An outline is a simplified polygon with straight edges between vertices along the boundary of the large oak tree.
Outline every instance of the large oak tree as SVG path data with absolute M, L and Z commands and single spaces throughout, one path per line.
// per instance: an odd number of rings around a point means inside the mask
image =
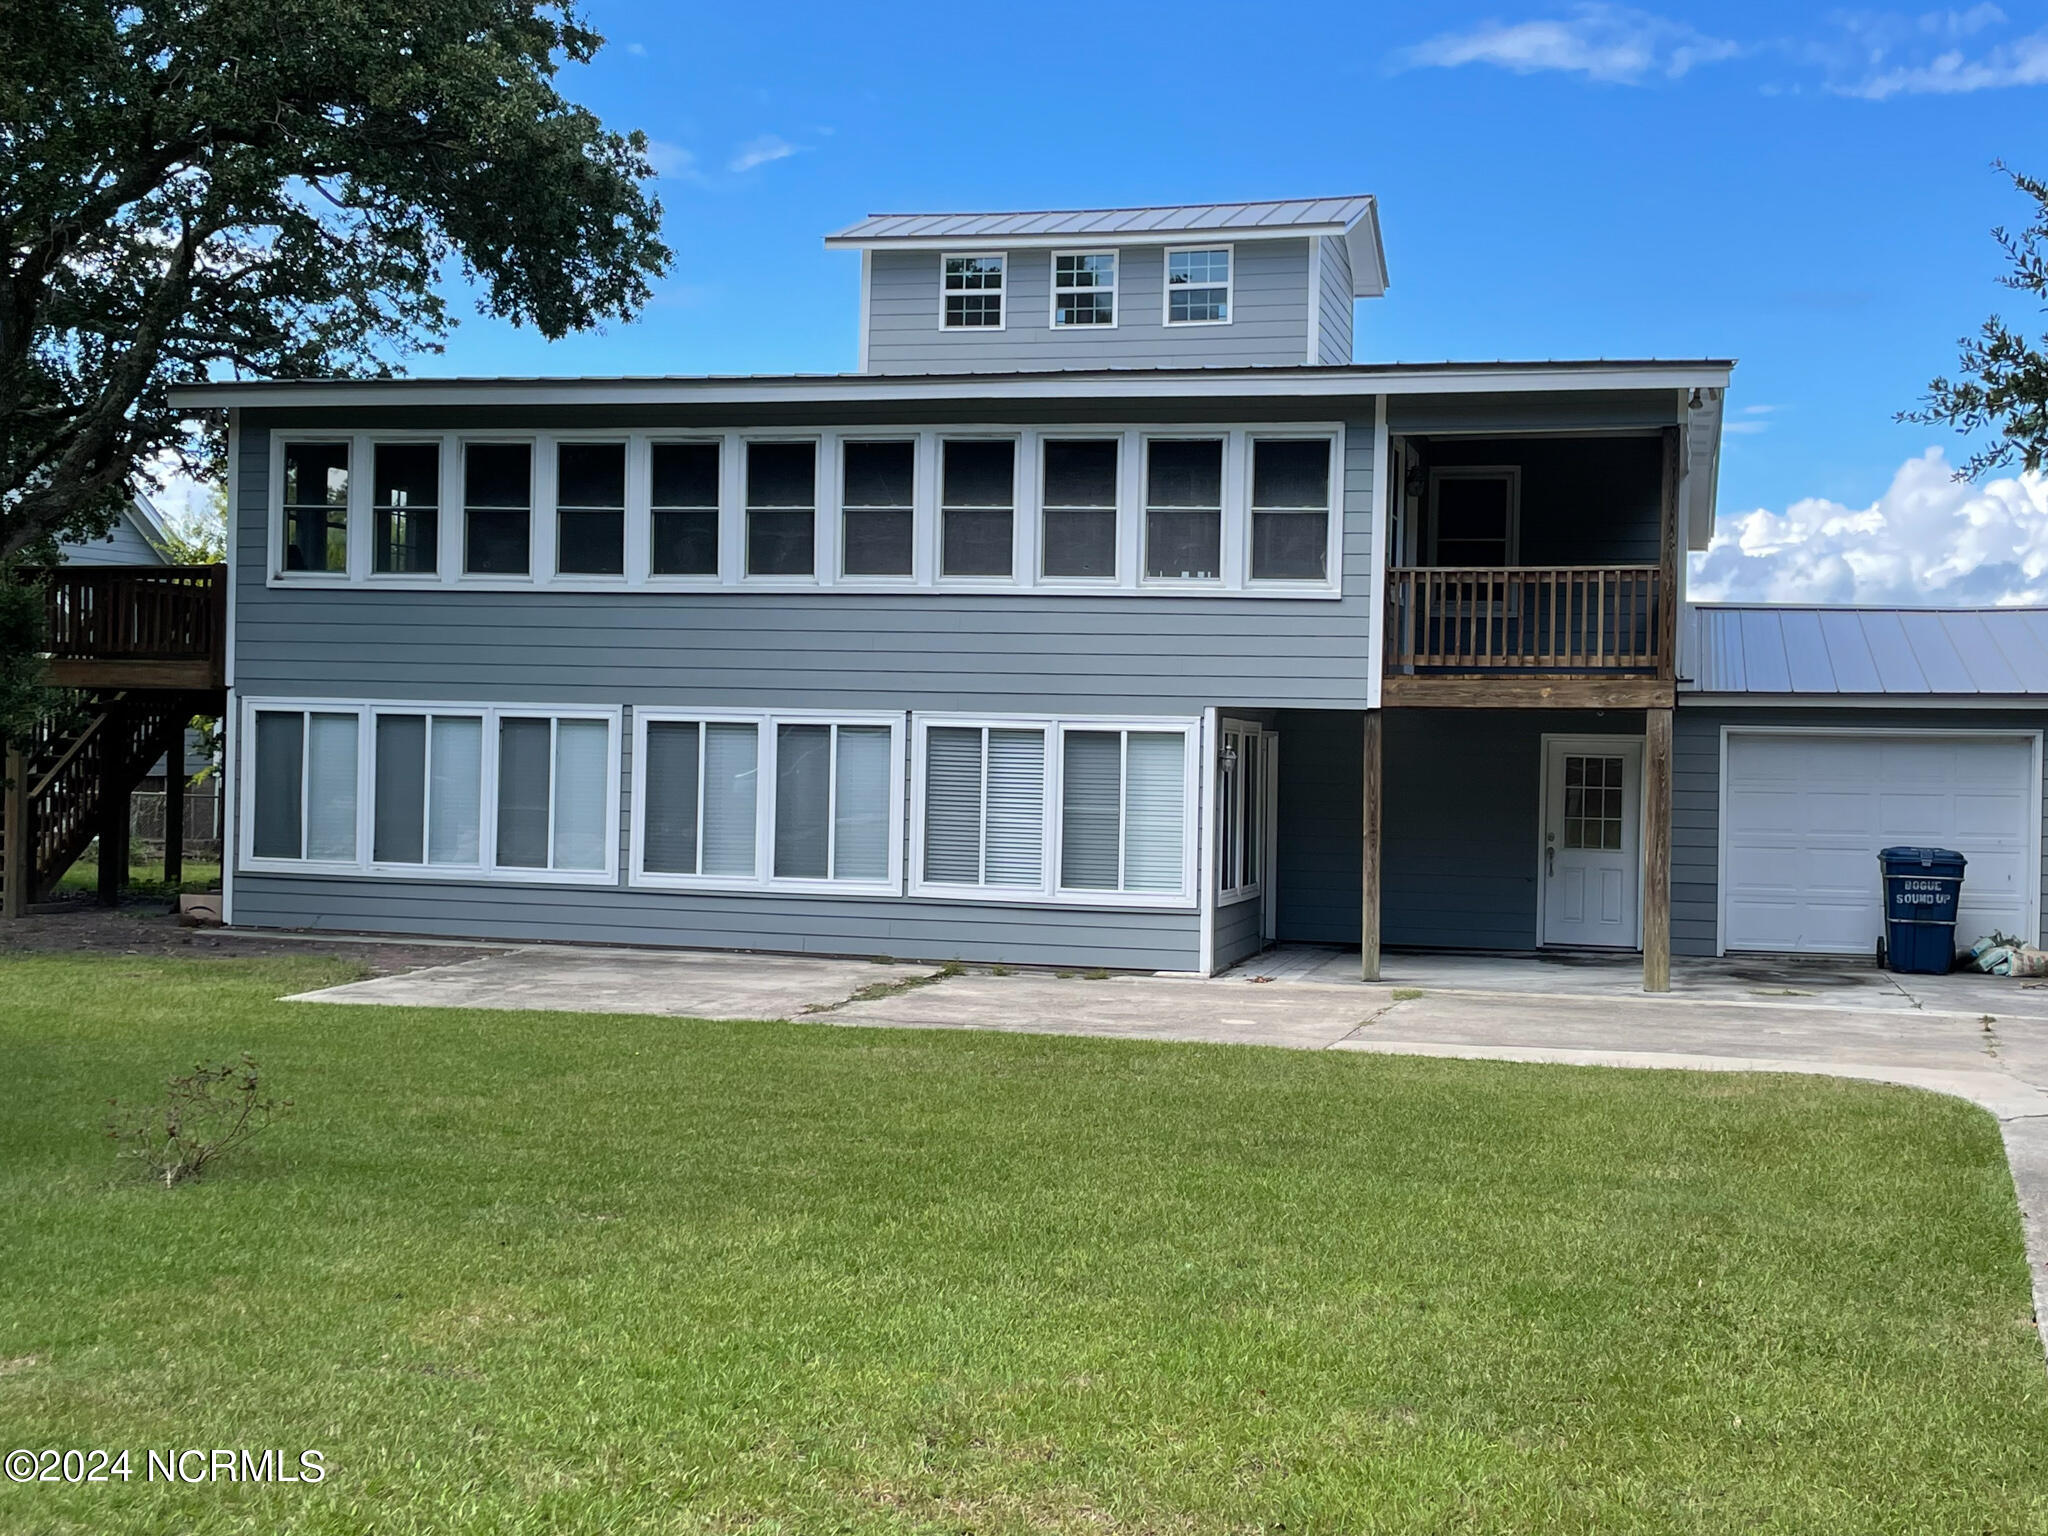
M 458 272 L 475 286 L 482 310 L 555 336 L 636 313 L 667 263 L 642 135 L 613 132 L 558 88 L 561 67 L 590 60 L 602 41 L 568 7 L 539 0 L 0 0 L 0 563 L 47 552 L 55 537 L 104 532 L 141 465 L 193 447 L 166 395 L 171 385 L 233 373 L 271 378 L 388 372 L 408 353 L 435 347 L 451 320 L 436 283 Z

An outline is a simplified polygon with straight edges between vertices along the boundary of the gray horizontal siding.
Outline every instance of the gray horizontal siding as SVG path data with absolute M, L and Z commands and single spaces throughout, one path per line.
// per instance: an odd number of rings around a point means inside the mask
M 1289 711 L 1281 713 L 1277 726 L 1280 737 L 1276 855 L 1278 868 L 1277 937 L 1281 942 L 1357 944 L 1360 939 L 1362 859 L 1362 713 L 1355 711 Z
M 1004 330 L 941 330 L 941 252 L 878 250 L 872 253 L 868 289 L 868 371 L 877 373 L 970 372 L 1065 368 L 1293 365 L 1303 362 L 1310 310 L 1308 239 L 1244 241 L 1236 244 L 1232 320 L 1218 326 L 1170 327 L 1163 324 L 1164 251 L 1158 247 L 1128 247 L 1119 252 L 1116 326 L 1054 329 L 1050 322 L 1052 252 L 1020 249 L 1007 253 Z
M 1354 359 L 1354 302 L 1349 245 L 1345 239 L 1319 237 L 1322 248 L 1321 281 L 1318 301 L 1320 313 L 1319 354 L 1317 360 L 1326 365 L 1350 365 Z
M 163 565 L 164 557 L 136 526 L 133 513 L 124 509 L 107 535 L 97 539 L 68 541 L 60 546 L 60 558 L 64 564 L 78 566 L 123 565 Z
M 1212 963 L 1219 971 L 1258 954 L 1263 946 L 1261 927 L 1262 901 L 1253 899 L 1218 907 L 1213 914 L 1213 934 Z
M 1335 601 L 1128 595 L 1094 597 L 837 590 L 808 593 L 274 588 L 266 587 L 270 423 L 257 416 L 243 422 L 238 492 L 235 680 L 240 693 L 566 703 L 654 703 L 741 707 L 1192 713 L 1223 697 L 1314 707 L 1363 706 L 1367 684 L 1372 575 L 1373 423 L 1369 416 L 1347 422 L 1342 549 L 1345 597 Z M 361 420 L 338 413 L 297 426 L 356 427 Z M 416 412 L 408 426 L 441 426 Z
M 1724 725 L 1834 726 L 1845 730 L 1864 728 L 2012 730 L 2038 730 L 2048 727 L 2048 711 L 1825 708 L 1803 709 L 1715 709 L 1679 707 L 1674 724 L 1673 947 L 1680 954 L 1713 955 L 1717 944 L 1720 817 L 1720 741 Z M 2048 851 L 2044 851 L 2041 873 L 2044 915 L 2048 915 Z M 2048 815 L 2048 790 L 2044 790 L 2044 815 Z M 2048 922 L 2036 940 L 2048 938 Z
M 233 918 L 237 926 L 534 942 L 577 942 L 842 955 L 1139 969 L 1195 970 L 1201 957 L 1198 913 L 1157 913 L 907 899 L 760 896 L 467 882 L 240 874 L 235 877 Z

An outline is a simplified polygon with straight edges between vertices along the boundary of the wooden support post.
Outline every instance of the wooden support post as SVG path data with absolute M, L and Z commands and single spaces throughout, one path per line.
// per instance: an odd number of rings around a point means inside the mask
M 1644 769 L 1645 808 L 1643 926 L 1644 988 L 1646 992 L 1670 991 L 1670 928 L 1673 742 L 1673 711 L 1668 707 L 1646 711 L 1646 745 Z
M 97 817 L 98 857 L 97 900 L 104 907 L 117 907 L 128 872 L 129 787 L 120 774 L 123 733 L 116 706 L 104 723 L 100 757 Z
M 173 713 L 165 733 L 165 774 L 163 879 L 174 896 L 182 877 L 186 773 L 184 716 Z
M 9 744 L 5 754 L 6 784 L 0 795 L 0 854 L 4 854 L 4 868 L 0 868 L 0 916 L 13 919 L 23 916 L 30 901 L 35 869 L 29 811 L 29 767 L 26 752 Z
M 1363 716 L 1363 788 L 1361 978 L 1367 982 L 1379 981 L 1381 969 L 1381 845 L 1383 750 L 1383 710 L 1368 710 Z

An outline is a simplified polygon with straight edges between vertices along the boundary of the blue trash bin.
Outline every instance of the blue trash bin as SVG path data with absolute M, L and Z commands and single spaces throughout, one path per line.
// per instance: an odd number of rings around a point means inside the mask
M 1938 848 L 1890 847 L 1879 852 L 1885 921 L 1885 964 L 1894 972 L 1917 974 L 1945 974 L 1952 969 L 1956 951 L 1955 936 L 1960 890 L 1967 861 L 1959 852 Z

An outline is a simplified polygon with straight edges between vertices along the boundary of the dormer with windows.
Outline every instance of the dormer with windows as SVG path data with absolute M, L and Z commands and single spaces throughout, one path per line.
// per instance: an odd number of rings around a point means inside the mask
M 1340 365 L 1352 362 L 1353 299 L 1383 294 L 1387 278 L 1374 198 L 1352 198 L 1063 212 L 874 215 L 827 238 L 827 245 L 862 253 L 860 372 L 884 374 L 1096 369 Z

